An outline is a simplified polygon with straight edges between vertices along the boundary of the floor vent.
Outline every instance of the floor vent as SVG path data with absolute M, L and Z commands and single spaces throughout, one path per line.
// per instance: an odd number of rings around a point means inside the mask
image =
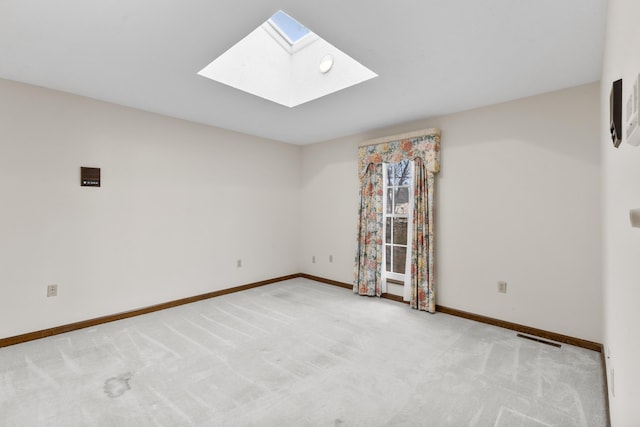
M 518 337 L 527 339 L 541 343 L 559 348 L 561 347 L 561 345 L 557 343 L 548 341 L 538 338 L 530 336 L 525 335 L 518 333 L 517 336 Z

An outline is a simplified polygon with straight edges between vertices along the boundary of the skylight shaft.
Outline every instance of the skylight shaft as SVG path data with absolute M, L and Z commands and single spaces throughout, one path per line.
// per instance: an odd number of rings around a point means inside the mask
M 281 10 L 274 14 L 253 31 L 197 73 L 198 74 L 221 83 L 291 108 L 376 77 L 376 74 L 342 52 Z

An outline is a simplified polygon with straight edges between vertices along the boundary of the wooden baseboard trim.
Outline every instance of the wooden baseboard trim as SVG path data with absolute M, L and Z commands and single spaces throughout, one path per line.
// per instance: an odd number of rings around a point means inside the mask
M 333 280 L 311 275 L 305 273 L 301 273 L 299 277 L 300 277 L 318 282 L 327 284 L 343 288 L 352 290 L 354 285 L 347 283 Z M 403 300 L 402 296 L 386 293 L 381 294 L 381 298 L 387 299 L 408 304 L 409 302 Z
M 87 320 L 28 333 L 6 338 L 0 339 L 0 348 L 60 334 L 81 329 L 145 314 L 199 301 L 250 289 L 300 277 L 300 273 L 289 275 L 248 284 L 198 295 L 164 303 L 120 313 Z
M 354 285 L 343 282 L 337 281 L 316 276 L 304 273 L 300 273 L 299 277 L 300 277 L 318 282 L 335 286 L 343 288 L 352 290 Z
M 410 304 L 410 302 L 408 301 L 404 301 L 404 300 L 403 296 L 387 293 L 383 293 L 380 298 L 392 300 L 393 301 L 402 303 L 406 304 Z
M 6 338 L 0 339 L 0 348 L 89 327 L 145 314 L 199 301 L 249 289 L 300 277 L 311 280 L 351 290 L 353 286 L 347 283 L 302 273 L 297 273 L 289 275 L 198 295 L 134 310 L 87 320 Z M 597 343 L 522 325 L 437 305 L 436 310 L 444 313 L 525 333 L 547 339 L 589 349 L 595 351 L 602 352 L 602 345 Z M 384 293 L 381 298 L 406 303 L 400 296 Z
M 559 342 L 576 346 L 599 352 L 601 351 L 602 345 L 598 343 L 568 336 L 531 327 L 497 319 L 443 306 L 437 305 L 436 310 L 443 313 L 476 321 L 524 333 L 553 341 Z M 303 273 L 299 277 L 348 289 L 354 287 L 350 284 Z M 400 296 L 384 293 L 382 298 L 404 303 L 408 303 Z
M 443 306 L 437 305 L 436 310 L 440 312 L 484 323 L 489 324 L 539 337 L 553 341 L 559 342 L 599 352 L 601 351 L 602 345 L 598 343 L 561 334 L 531 327 L 515 323 L 493 318 Z

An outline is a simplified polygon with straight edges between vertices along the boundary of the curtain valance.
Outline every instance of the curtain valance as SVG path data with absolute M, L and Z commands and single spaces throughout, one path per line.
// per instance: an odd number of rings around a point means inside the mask
M 413 160 L 420 157 L 425 163 L 428 172 L 437 173 L 439 169 L 440 135 L 440 129 L 430 129 L 416 136 L 409 135 L 400 135 L 398 139 L 385 142 L 373 143 L 366 145 L 360 146 L 358 155 L 359 159 L 359 177 L 362 179 L 369 164 L 392 163 L 397 163 L 403 160 Z

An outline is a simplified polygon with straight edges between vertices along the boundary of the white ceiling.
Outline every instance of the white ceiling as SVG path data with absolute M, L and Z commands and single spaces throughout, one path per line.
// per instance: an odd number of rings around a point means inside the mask
M 0 78 L 20 81 L 223 128 L 296 144 L 307 144 L 600 80 L 606 8 L 606 0 L 327 0 L 319 1 L 293 0 L 0 0 Z M 285 107 L 199 76 L 197 72 L 281 9 L 376 73 L 380 77 L 294 108 Z

